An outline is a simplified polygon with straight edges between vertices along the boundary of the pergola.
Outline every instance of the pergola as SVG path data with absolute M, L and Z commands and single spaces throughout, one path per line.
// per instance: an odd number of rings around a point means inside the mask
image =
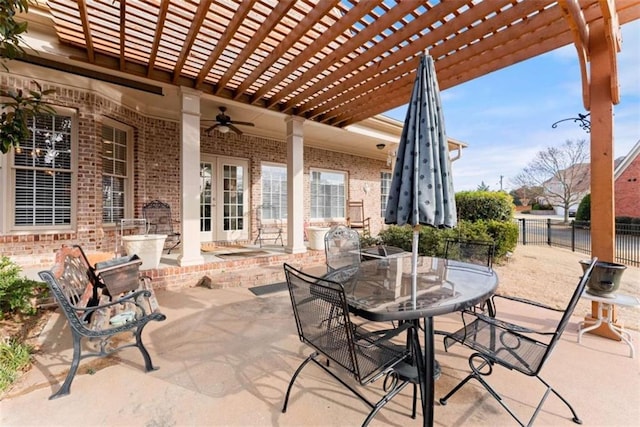
M 591 112 L 591 181 L 592 205 L 598 207 L 592 228 L 593 254 L 603 260 L 614 260 L 613 149 L 613 105 L 619 102 L 616 56 L 621 47 L 619 25 L 640 18 L 640 3 L 632 0 L 494 0 L 401 1 L 397 0 L 184 0 L 48 0 L 47 5 L 59 41 L 71 51 L 59 63 L 128 74 L 137 80 L 167 83 L 332 126 L 345 127 L 407 103 L 420 53 L 427 51 L 434 57 L 441 90 L 448 88 L 572 43 L 575 45 L 580 64 L 584 107 Z

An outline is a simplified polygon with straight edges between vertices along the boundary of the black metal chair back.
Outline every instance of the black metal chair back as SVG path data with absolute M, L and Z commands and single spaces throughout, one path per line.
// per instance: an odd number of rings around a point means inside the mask
M 298 374 L 307 363 L 312 362 L 327 372 L 369 405 L 373 409 L 363 425 L 367 424 L 384 404 L 410 382 L 399 379 L 393 368 L 404 361 L 409 355 L 406 345 L 393 343 L 389 339 L 406 330 L 406 327 L 393 330 L 384 330 L 382 338 L 374 332 L 369 332 L 355 326 L 350 319 L 348 306 L 343 286 L 338 283 L 309 275 L 284 263 L 284 268 L 298 333 L 300 340 L 315 350 L 298 368 L 291 379 L 284 402 L 283 412 L 285 412 L 291 389 Z M 387 394 L 376 404 L 371 403 L 340 377 L 340 371 L 334 372 L 316 359 L 322 354 L 330 361 L 340 366 L 362 385 L 368 384 L 383 376 L 391 377 L 391 384 L 386 379 L 384 384 L 393 386 L 385 388 Z
M 332 271 L 347 266 L 357 265 L 361 262 L 360 243 L 360 235 L 354 230 L 342 225 L 331 227 L 329 231 L 325 234 L 325 246 L 326 264 L 329 271 Z
M 495 251 L 495 243 L 490 241 L 473 240 L 456 238 L 449 238 L 445 240 L 445 258 L 455 260 L 467 262 L 492 267 Z
M 495 318 L 474 312 L 466 312 L 464 316 L 470 319 L 464 327 L 454 333 L 445 336 L 445 348 L 449 347 L 451 341 L 459 342 L 475 351 L 468 359 L 472 372 L 444 397 L 439 401 L 444 405 L 450 397 L 454 394 L 467 382 L 472 379 L 478 380 L 498 401 L 520 425 L 531 425 L 550 392 L 559 397 L 572 412 L 574 422 L 582 424 L 572 406 L 554 389 L 538 375 L 551 355 L 567 326 L 574 310 L 589 280 L 597 259 L 593 258 L 589 266 L 584 272 L 565 309 L 558 309 L 533 301 L 515 297 L 496 295 L 492 297 L 495 307 L 500 308 L 495 302 L 500 299 L 509 300 L 537 309 L 546 310 L 539 318 L 544 319 L 549 317 L 545 315 L 549 310 L 562 313 L 554 331 L 536 330 L 529 326 L 518 325 L 500 318 L 498 310 Z M 492 374 L 494 364 L 537 378 L 546 386 L 547 390 L 528 423 L 523 423 L 511 410 L 500 396 L 487 382 L 483 377 Z
M 181 243 L 181 236 L 180 232 L 174 231 L 174 224 L 171 213 L 171 207 L 167 204 L 158 200 L 153 200 L 143 206 L 142 211 L 143 215 L 147 222 L 148 232 L 152 234 L 156 234 L 167 235 L 164 248 L 168 250 L 168 254 Z
M 445 241 L 445 259 L 454 260 L 492 267 L 495 249 L 495 243 L 490 241 L 464 239 L 460 238 L 447 238 Z M 475 309 L 488 312 L 492 317 L 495 312 L 492 301 L 489 299 L 476 305 Z

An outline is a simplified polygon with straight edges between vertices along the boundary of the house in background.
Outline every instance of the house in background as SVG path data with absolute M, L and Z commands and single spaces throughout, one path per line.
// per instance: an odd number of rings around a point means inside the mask
M 590 191 L 590 163 L 583 163 L 577 164 L 558 172 L 558 177 L 554 177 L 544 182 L 542 185 L 544 189 L 544 202 L 554 207 L 556 215 L 564 216 L 564 205 L 565 201 L 569 200 L 569 213 L 575 212 L 580 202 Z
M 615 185 L 615 211 L 616 217 L 620 217 L 624 216 L 629 217 L 640 218 L 640 139 L 622 161 L 617 165 L 614 173 Z
M 626 156 L 616 159 L 614 163 L 615 167 L 614 174 L 615 212 L 616 217 L 627 217 L 640 218 L 640 139 Z M 584 163 L 562 171 L 563 176 L 570 177 L 574 180 L 572 185 L 575 195 L 570 198 L 572 202 L 569 208 L 570 217 L 574 215 L 584 196 L 590 193 L 590 164 Z M 556 193 L 562 191 L 562 185 L 559 180 L 553 178 L 544 183 L 545 189 Z M 557 205 L 559 199 L 548 196 L 544 201 L 554 206 L 556 215 L 564 215 L 564 208 Z M 591 209 L 598 209 L 595 205 Z

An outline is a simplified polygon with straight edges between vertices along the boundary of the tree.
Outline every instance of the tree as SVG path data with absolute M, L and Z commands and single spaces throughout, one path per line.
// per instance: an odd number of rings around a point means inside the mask
M 517 206 L 519 202 L 523 206 L 528 206 L 534 202 L 538 201 L 539 198 L 543 196 L 543 188 L 538 186 L 530 187 L 525 185 L 513 190 L 509 193 L 514 199 Z
M 36 90 L 28 90 L 28 95 L 21 90 L 0 90 L 0 97 L 10 98 L 10 101 L 1 103 L 0 108 L 2 112 L 0 116 L 0 152 L 6 153 L 13 147 L 18 147 L 19 143 L 30 135 L 28 124 L 29 119 L 39 114 L 55 114 L 55 110 L 51 106 L 46 104 L 44 97 L 54 92 L 53 89 L 43 90 L 37 82 L 33 82 Z M 27 22 L 16 22 L 15 17 L 16 13 L 28 13 L 29 0 L 0 0 L 0 57 L 2 67 L 8 72 L 7 61 L 24 55 L 24 50 L 20 44 L 24 43 L 22 36 L 27 30 Z
M 481 181 L 481 184 L 477 186 L 477 191 L 490 191 L 490 189 L 488 185 L 483 182 L 485 181 Z
M 549 147 L 537 153 L 534 159 L 513 180 L 518 186 L 532 188 L 541 186 L 543 195 L 550 205 L 564 207 L 564 221 L 569 222 L 569 208 L 579 202 L 585 194 L 589 192 L 589 182 L 590 174 L 589 155 L 585 139 L 576 141 L 568 140 L 559 147 Z

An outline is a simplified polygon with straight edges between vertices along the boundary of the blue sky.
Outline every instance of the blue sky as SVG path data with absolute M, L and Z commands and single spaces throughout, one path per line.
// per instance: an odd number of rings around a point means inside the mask
M 568 139 L 589 139 L 590 135 L 571 121 L 560 123 L 556 129 L 551 128 L 552 122 L 586 113 L 582 101 L 582 90 L 580 72 L 575 46 L 570 45 L 446 90 L 441 93 L 446 124 L 447 135 L 468 144 L 461 158 L 453 163 L 454 187 L 456 191 L 476 189 L 483 181 L 493 190 L 499 190 L 501 174 L 503 188 L 509 190 L 514 188 L 512 180 L 534 157 L 536 153 L 550 146 L 559 146 Z M 618 55 L 618 71 L 622 101 L 614 107 L 614 153 L 616 158 L 626 155 L 640 138 L 640 20 L 622 26 L 622 50 Z M 407 108 L 401 107 L 384 114 L 403 122 Z

